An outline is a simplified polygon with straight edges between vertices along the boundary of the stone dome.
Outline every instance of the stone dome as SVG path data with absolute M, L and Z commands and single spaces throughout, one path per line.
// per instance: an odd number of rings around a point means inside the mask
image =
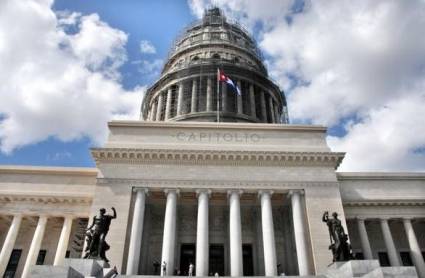
M 268 78 L 262 55 L 253 39 L 237 22 L 232 22 L 224 16 L 221 10 L 217 8 L 213 8 L 206 11 L 202 19 L 195 22 L 183 30 L 174 43 L 162 70 L 160 78 L 148 89 L 142 105 L 141 119 L 148 121 L 179 121 L 240 122 L 263 123 L 288 123 L 286 99 L 284 94 L 275 83 Z M 239 96 L 231 86 L 223 82 L 217 82 L 217 69 L 220 69 L 237 84 L 241 92 Z

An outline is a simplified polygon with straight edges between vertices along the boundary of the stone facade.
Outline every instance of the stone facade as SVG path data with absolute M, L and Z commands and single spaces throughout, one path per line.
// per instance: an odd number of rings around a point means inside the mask
M 325 141 L 326 129 L 319 126 L 310 126 L 227 123 L 186 123 L 122 122 L 109 123 L 110 135 L 104 147 L 91 149 L 98 168 L 87 169 L 4 166 L 0 169 L 0 232 L 2 248 L 1 264 L 7 266 L 10 256 L 4 256 L 5 245 L 9 244 L 9 251 L 21 249 L 22 253 L 16 271 L 17 276 L 23 271 L 37 228 L 42 217 L 47 218 L 40 244 L 32 253 L 46 250 L 45 264 L 54 264 L 59 245 L 65 245 L 71 257 L 81 257 L 81 249 L 71 247 L 78 233 L 79 222 L 92 217 L 102 207 L 117 209 L 118 218 L 113 221 L 107 239 L 112 246 L 106 255 L 121 273 L 155 275 L 154 262 L 164 260 L 164 233 L 171 233 L 174 238 L 166 251 L 174 257 L 169 264 L 185 273 L 187 260 L 196 261 L 196 255 L 190 255 L 198 243 L 198 237 L 206 231 L 209 250 L 204 261 L 212 254 L 212 248 L 224 256 L 220 262 L 215 255 L 213 265 L 210 257 L 206 267 L 212 267 L 223 275 L 243 275 L 247 273 L 254 275 L 275 275 L 282 272 L 288 275 L 326 274 L 332 259 L 329 249 L 329 237 L 326 225 L 320 221 L 324 211 L 338 212 L 347 229 L 354 252 L 365 255 L 368 247 L 361 241 L 359 221 L 364 223 L 373 259 L 380 259 L 382 265 L 397 266 L 397 262 L 389 260 L 391 248 L 385 240 L 382 221 L 387 221 L 399 265 L 415 265 L 419 273 L 424 262 L 419 260 L 418 251 L 425 251 L 424 233 L 425 229 L 425 173 L 344 173 L 334 172 L 345 154 L 330 151 Z M 169 226 L 166 214 L 170 192 L 175 192 L 174 226 Z M 207 193 L 207 221 L 198 218 L 200 196 Z M 239 270 L 232 270 L 234 255 L 231 245 L 243 247 Z M 13 222 L 16 217 L 23 217 L 11 246 L 6 238 L 13 230 Z M 60 239 L 66 217 L 73 218 L 69 238 Z M 270 234 L 264 239 L 268 226 L 273 226 L 274 250 L 265 247 L 271 240 Z M 230 230 L 231 225 L 240 230 L 240 241 L 236 240 Z M 239 208 L 240 222 L 235 222 L 230 209 Z M 136 252 L 138 259 L 129 263 L 130 252 Z M 273 221 L 264 226 L 267 213 L 271 213 Z M 145 197 L 142 206 L 135 202 L 141 194 Z M 203 221 L 206 228 L 198 232 L 199 221 Z M 267 209 L 267 199 L 262 199 L 269 194 L 271 209 Z M 139 240 L 138 249 L 129 250 Z M 143 217 L 141 225 L 134 216 Z M 238 203 L 231 203 L 233 193 Z M 275 257 L 275 263 L 270 263 L 270 256 Z M 138 236 L 131 236 L 135 228 Z

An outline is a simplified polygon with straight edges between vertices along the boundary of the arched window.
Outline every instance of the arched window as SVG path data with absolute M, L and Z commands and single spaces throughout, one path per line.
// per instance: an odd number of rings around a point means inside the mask
M 215 59 L 220 59 L 221 58 L 219 54 L 218 53 L 214 53 L 216 54 L 213 54 L 212 58 Z

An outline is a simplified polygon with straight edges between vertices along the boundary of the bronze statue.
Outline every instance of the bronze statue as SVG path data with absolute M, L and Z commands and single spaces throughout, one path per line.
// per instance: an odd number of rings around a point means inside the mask
M 86 231 L 86 243 L 85 254 L 84 258 L 101 259 L 108 263 L 108 260 L 105 255 L 105 253 L 110 247 L 105 240 L 111 223 L 111 220 L 117 217 L 115 208 L 112 206 L 113 215 L 104 214 L 107 212 L 104 208 L 99 209 L 99 214 L 93 217 L 92 223 Z
M 340 220 L 338 218 L 338 214 L 335 212 L 331 214 L 333 218 L 329 218 L 329 212 L 325 211 L 321 220 L 326 223 L 328 227 L 330 236 L 330 240 L 331 244 L 329 247 L 333 254 L 333 262 L 342 261 L 347 261 L 353 259 L 352 251 L 351 250 L 351 246 L 348 242 L 348 237 L 344 230 Z

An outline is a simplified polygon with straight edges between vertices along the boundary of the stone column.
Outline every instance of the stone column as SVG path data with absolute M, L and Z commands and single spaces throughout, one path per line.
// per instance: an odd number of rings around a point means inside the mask
M 198 204 L 197 227 L 196 254 L 196 276 L 200 277 L 203 276 L 208 276 L 209 258 L 209 227 L 208 223 L 209 215 L 209 200 L 210 190 L 197 190 L 198 198 Z
M 243 107 L 242 90 L 242 85 L 240 80 L 238 80 L 237 83 L 238 88 L 241 90 L 241 94 L 237 94 L 236 100 L 237 102 L 237 113 L 239 114 L 243 114 Z
M 178 88 L 178 92 L 177 109 L 177 116 L 182 115 L 183 113 L 183 104 L 184 88 L 184 84 L 182 80 L 179 84 Z
M 271 95 L 268 96 L 269 104 L 269 111 L 271 118 L 271 122 L 274 123 L 275 123 L 274 105 L 274 103 L 273 99 Z
M 383 236 L 386 247 L 388 254 L 389 259 L 391 266 L 399 266 L 401 265 L 397 252 L 393 239 L 388 223 L 388 219 L 380 219 L 380 223 L 383 234 Z
M 161 119 L 161 115 L 163 107 L 163 92 L 160 92 L 158 98 L 157 96 L 158 100 L 156 115 L 156 121 L 160 121 Z
M 271 199 L 272 191 L 266 191 L 260 190 L 259 194 L 261 202 L 261 209 L 262 229 L 264 254 L 265 276 L 277 276 L 276 249 L 274 231 L 272 208 Z
M 280 119 L 279 112 L 279 108 L 277 104 L 277 101 L 274 106 L 275 110 L 274 108 L 275 113 L 275 117 L 276 123 L 280 123 L 281 122 Z
M 172 95 L 172 91 L 171 86 L 170 86 L 167 91 L 166 103 L 165 112 L 165 120 L 169 120 L 167 119 L 171 118 L 171 105 Z
M 153 100 L 151 113 L 150 116 L 150 121 L 155 121 L 156 119 L 157 103 L 157 101 Z
M 30 269 L 36 262 L 40 249 L 44 235 L 45 230 L 47 221 L 47 216 L 44 216 L 44 215 L 39 217 L 38 223 L 32 240 L 28 254 L 26 260 L 22 274 L 22 278 L 24 278 L 28 277 L 30 273 Z
M 302 276 L 309 275 L 309 265 L 308 252 L 306 232 L 304 215 L 303 208 L 301 200 L 301 196 L 302 192 L 293 190 L 289 192 L 289 196 L 291 196 L 291 201 L 294 233 L 295 239 L 296 250 L 298 263 L 299 275 Z
M 145 208 L 146 198 L 146 194 L 149 190 L 142 188 L 135 188 L 136 194 L 136 199 L 135 199 L 131 231 L 127 263 L 127 267 L 126 271 L 127 275 L 137 275 L 138 273 L 140 258 L 143 231 L 144 221 Z
M 262 121 L 266 123 L 267 123 L 267 114 L 266 107 L 265 96 L 265 92 L 263 91 L 261 91 L 260 98 L 261 113 Z
M 222 110 L 223 112 L 227 112 L 228 110 L 228 96 L 227 87 L 227 83 L 223 82 L 221 82 L 222 90 L 222 99 L 221 97 L 222 103 Z
M 250 112 L 252 117 L 256 118 L 256 109 L 255 96 L 254 85 L 252 84 L 251 83 L 249 87 L 250 101 Z
M 230 206 L 229 213 L 229 223 L 230 245 L 230 263 L 231 271 L 230 275 L 233 277 L 239 276 L 243 276 L 243 268 L 242 245 L 241 223 L 240 208 L 240 197 L 241 191 L 229 191 L 228 193 Z
M 416 237 L 414 230 L 412 226 L 411 219 L 403 219 L 404 229 L 405 227 L 406 236 L 408 240 L 410 252 L 411 257 L 414 264 L 419 277 L 424 278 L 425 276 L 425 264 L 424 259 L 421 253 L 421 250 Z
M 192 84 L 191 105 L 191 113 L 193 113 L 197 112 L 197 103 L 198 97 L 197 80 L 195 79 L 193 79 Z
M 207 77 L 207 88 L 206 105 L 206 111 L 212 111 L 212 100 L 213 102 L 212 95 L 212 82 L 211 77 Z
M 14 215 L 13 218 L 11 225 L 8 230 L 3 246 L 0 253 L 0 277 L 3 277 L 5 271 L 8 263 L 15 244 L 17 236 L 18 236 L 19 230 L 22 220 L 22 215 Z
M 164 221 L 163 241 L 162 250 L 162 255 L 161 264 L 166 261 L 166 272 L 164 274 L 161 266 L 161 276 L 169 276 L 173 275 L 174 267 L 175 244 L 176 226 L 176 220 L 177 198 L 177 190 L 170 189 L 165 191 L 167 197 L 165 214 Z
M 74 217 L 70 215 L 64 218 L 64 221 L 57 248 L 57 250 L 55 256 L 53 266 L 58 266 L 63 265 L 66 254 L 67 249 L 68 247 L 72 224 Z
M 360 237 L 361 244 L 364 257 L 364 259 L 368 260 L 372 260 L 373 258 L 372 252 L 370 244 L 368 237 L 367 231 L 365 225 L 365 219 L 361 218 L 357 218 L 357 224 Z

